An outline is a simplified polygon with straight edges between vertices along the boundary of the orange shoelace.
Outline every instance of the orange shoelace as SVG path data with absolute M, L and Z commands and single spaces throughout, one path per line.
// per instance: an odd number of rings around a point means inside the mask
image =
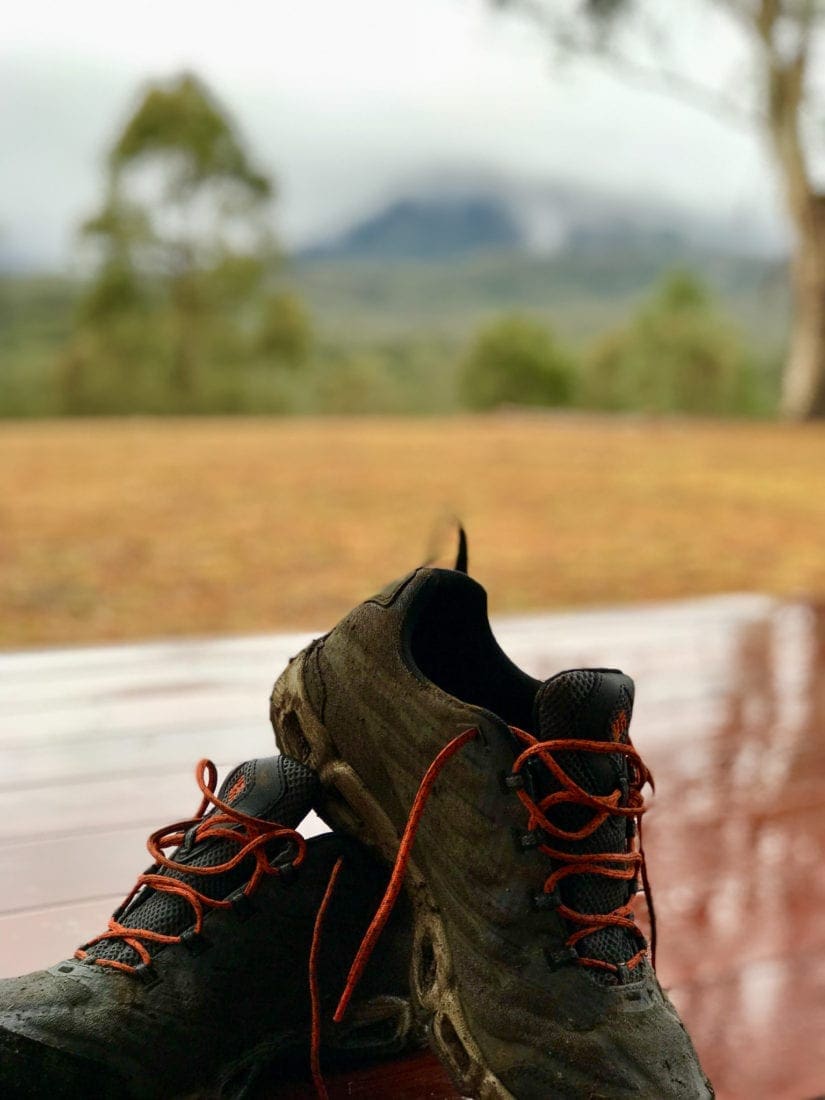
M 211 760 L 203 759 L 196 766 L 195 777 L 203 798 L 194 817 L 157 830 L 148 838 L 147 847 L 155 865 L 189 876 L 211 876 L 228 873 L 252 855 L 256 866 L 241 892 L 248 897 L 254 893 L 265 875 L 280 875 L 283 869 L 270 863 L 265 848 L 275 840 L 288 840 L 296 845 L 296 853 L 290 864 L 299 867 L 306 855 L 306 842 L 297 831 L 266 820 L 243 814 L 220 799 L 216 794 L 217 770 Z M 172 877 L 153 872 L 141 874 L 132 890 L 108 923 L 108 930 L 90 940 L 74 954 L 79 961 L 88 958 L 87 948 L 107 940 L 121 940 L 134 950 L 145 967 L 151 965 L 151 956 L 147 944 L 181 944 L 183 937 L 121 923 L 118 918 L 142 889 L 147 888 L 179 896 L 191 905 L 195 917 L 193 933 L 201 934 L 205 909 L 230 909 L 232 900 L 216 900 L 205 895 L 188 883 Z M 164 856 L 164 850 L 179 847 L 193 828 L 195 843 L 219 838 L 237 842 L 239 849 L 230 860 L 211 866 L 194 866 L 177 862 Z M 138 966 L 107 958 L 93 958 L 93 963 L 135 975 L 139 973 Z M 206 816 L 210 806 L 217 811 Z
M 229 872 L 250 856 L 255 857 L 255 867 L 242 892 L 248 897 L 252 895 L 265 875 L 280 875 L 283 869 L 270 863 L 265 847 L 273 841 L 288 840 L 295 844 L 295 855 L 289 862 L 295 869 L 305 860 L 307 841 L 295 830 L 242 813 L 221 800 L 216 794 L 217 770 L 212 760 L 203 759 L 196 766 L 195 777 L 203 797 L 194 818 L 159 829 L 148 838 L 147 847 L 156 865 L 188 875 L 214 875 Z M 107 931 L 88 941 L 85 946 L 112 939 L 120 939 L 135 951 L 145 967 L 151 964 L 151 956 L 146 944 L 173 944 L 182 942 L 182 935 L 170 935 L 122 924 L 118 919 L 143 887 L 183 897 L 191 906 L 195 916 L 194 933 L 201 933 L 205 909 L 231 909 L 232 901 L 209 898 L 189 884 L 157 873 L 146 873 L 139 876 L 133 889 L 110 920 Z M 320 1065 L 322 1034 L 318 963 L 324 920 L 344 862 L 340 857 L 333 868 L 315 920 L 308 967 L 311 1013 L 310 1065 L 313 1080 L 319 1100 L 329 1100 Z M 179 847 L 194 827 L 193 843 L 214 839 L 228 839 L 240 845 L 232 859 L 216 865 L 201 867 L 180 863 L 163 855 L 165 849 Z M 138 973 L 138 966 L 97 957 L 92 962 L 134 975 Z M 85 948 L 79 948 L 74 954 L 80 961 L 89 957 Z M 212 806 L 217 812 L 206 816 Z
M 318 976 L 318 962 L 323 926 L 329 904 L 335 889 L 338 877 L 343 865 L 343 859 L 339 857 L 333 868 L 315 922 L 309 958 L 309 983 L 311 1002 L 311 1027 L 310 1064 L 313 1081 L 319 1100 L 328 1100 L 328 1094 L 322 1073 L 320 1059 L 322 1039 L 321 1030 L 321 1000 Z
M 656 921 L 642 842 L 642 815 L 648 810 L 641 792 L 647 783 L 653 788 L 652 776 L 630 742 L 565 739 L 542 741 L 515 726 L 511 731 L 526 747 L 513 763 L 512 775 L 519 778 L 527 761 L 536 756 L 559 783 L 560 788 L 535 802 L 522 785 L 513 789 L 528 812 L 528 831 L 567 842 L 583 840 L 591 836 L 612 816 L 630 819 L 635 823 L 634 835 L 638 837 L 638 848 L 630 844 L 627 853 L 599 852 L 576 854 L 557 849 L 546 842 L 540 842 L 537 849 L 557 863 L 557 868 L 546 878 L 543 890 L 546 896 L 558 898 L 557 885 L 573 875 L 588 874 L 631 883 L 641 877 L 651 928 L 650 954 L 655 967 Z M 629 777 L 626 795 L 617 790 L 606 796 L 594 795 L 580 787 L 564 770 L 552 754 L 560 752 L 581 752 L 624 756 L 628 765 Z M 633 918 L 633 910 L 630 902 L 605 914 L 581 913 L 559 901 L 555 908 L 559 915 L 578 927 L 566 940 L 566 947 L 573 949 L 579 941 L 605 928 L 623 928 L 640 940 L 640 949 L 622 965 L 629 971 L 637 967 L 648 952 L 645 937 Z M 552 808 L 563 804 L 584 806 L 594 810 L 591 819 L 578 830 L 566 830 L 552 823 L 547 815 Z M 619 974 L 620 965 L 576 953 L 575 960 L 580 965 Z
M 576 874 L 592 874 L 630 882 L 641 874 L 651 924 L 651 955 L 655 963 L 656 924 L 641 838 L 641 820 L 646 808 L 641 792 L 646 783 L 653 785 L 651 775 L 630 742 L 595 742 L 587 740 L 542 741 L 515 726 L 510 729 L 526 747 L 513 762 L 511 777 L 519 777 L 527 761 L 537 756 L 561 786 L 536 804 L 521 784 L 513 787 L 528 813 L 528 830 L 571 842 L 591 836 L 611 815 L 634 819 L 639 847 L 626 852 L 571 854 L 541 842 L 536 846 L 558 865 L 545 881 L 544 892 L 552 896 L 563 879 Z M 282 869 L 270 863 L 265 850 L 270 842 L 286 838 L 297 845 L 292 865 L 297 868 L 306 857 L 306 840 L 295 830 L 239 812 L 216 796 L 217 770 L 210 760 L 200 760 L 194 775 L 203 797 L 194 818 L 155 831 L 146 843 L 156 865 L 188 875 L 225 874 L 253 855 L 256 865 L 242 892 L 250 897 L 265 875 L 279 875 Z M 448 761 L 480 734 L 472 727 L 448 742 L 431 763 L 414 798 L 386 891 L 354 959 L 333 1018 L 340 1024 L 402 888 L 419 826 L 435 783 Z M 117 920 L 144 886 L 185 898 L 195 913 L 194 933 L 201 933 L 205 909 L 231 909 L 232 901 L 210 899 L 186 882 L 156 873 L 144 873 L 111 919 L 107 931 L 87 942 L 86 948 L 110 939 L 120 939 L 132 948 L 146 967 L 152 962 L 147 944 L 179 944 L 183 937 L 125 925 Z M 572 780 L 554 758 L 553 753 L 572 751 L 617 754 L 627 758 L 630 777 L 626 794 L 618 790 L 607 796 L 591 795 Z M 308 968 L 311 1009 L 310 1063 L 318 1100 L 329 1100 L 320 1065 L 322 1019 L 318 964 L 323 925 L 344 862 L 340 857 L 332 869 L 314 925 Z M 570 949 L 587 936 L 607 927 L 623 927 L 643 941 L 640 950 L 622 966 L 631 971 L 648 953 L 642 932 L 633 921 L 629 903 L 607 914 L 583 914 L 559 902 L 557 912 L 577 928 L 565 942 Z M 220 864 L 201 868 L 176 862 L 163 854 L 166 848 L 178 848 L 193 827 L 195 843 L 210 839 L 228 839 L 239 844 L 237 855 Z M 586 806 L 594 810 L 591 820 L 575 832 L 562 829 L 548 820 L 547 813 L 561 803 Z M 576 954 L 576 961 L 581 965 L 618 972 L 618 965 Z M 92 962 L 137 975 L 137 966 L 104 958 Z M 74 954 L 81 961 L 89 956 L 83 947 Z M 210 806 L 217 811 L 206 816 Z
M 641 819 L 647 808 L 641 793 L 646 782 L 653 786 L 651 775 L 630 743 L 571 740 L 542 741 L 515 726 L 510 729 L 526 747 L 514 762 L 511 775 L 518 777 L 527 761 L 537 755 L 562 787 L 536 803 L 522 786 L 514 789 L 528 812 L 528 831 L 540 830 L 565 841 L 581 840 L 593 834 L 611 815 L 634 819 L 639 848 L 624 852 L 572 854 L 539 842 L 538 849 L 559 864 L 546 880 L 543 892 L 554 895 L 558 882 L 574 874 L 592 874 L 630 882 L 641 874 L 651 924 L 651 956 L 655 963 L 656 925 L 641 836 Z M 422 780 L 411 807 L 387 889 L 352 964 L 334 1016 L 336 1023 L 342 1020 L 369 959 L 401 891 L 420 822 L 436 780 L 449 760 L 480 734 L 475 727 L 458 735 L 439 752 Z M 607 796 L 595 796 L 577 785 L 552 756 L 553 752 L 589 752 L 622 755 L 627 759 L 630 775 L 625 805 L 619 805 L 624 795 L 619 789 Z M 606 927 L 622 927 L 638 937 L 644 946 L 622 966 L 630 971 L 648 954 L 643 934 L 633 920 L 629 903 L 607 914 L 584 914 L 559 903 L 558 913 L 578 927 L 568 938 L 565 945 L 571 949 L 583 938 Z M 589 823 L 575 831 L 566 831 L 552 824 L 546 816 L 551 807 L 563 803 L 587 806 L 595 811 Z M 584 966 L 619 972 L 618 965 L 576 954 L 575 961 Z

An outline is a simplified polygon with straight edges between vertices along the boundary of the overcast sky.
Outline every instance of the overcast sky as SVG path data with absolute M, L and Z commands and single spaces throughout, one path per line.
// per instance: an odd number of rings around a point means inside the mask
M 188 67 L 201 74 L 231 111 L 260 162 L 279 179 L 278 228 L 286 242 L 306 240 L 364 210 L 408 180 L 438 169 L 491 171 L 534 179 L 562 179 L 668 199 L 719 216 L 769 218 L 776 205 L 772 176 L 756 137 L 696 110 L 618 82 L 594 64 L 559 70 L 535 35 L 516 20 L 495 15 L 481 0 L 257 0 L 149 0 L 127 5 L 104 0 L 31 0 L 4 8 L 0 61 L 0 252 L 31 256 L 46 266 L 66 263 L 74 225 L 96 205 L 103 153 L 128 114 L 140 81 Z M 688 20 L 679 27 L 683 59 L 695 72 L 716 77 L 736 59 L 736 43 L 719 27 Z M 686 0 L 668 0 L 675 12 Z

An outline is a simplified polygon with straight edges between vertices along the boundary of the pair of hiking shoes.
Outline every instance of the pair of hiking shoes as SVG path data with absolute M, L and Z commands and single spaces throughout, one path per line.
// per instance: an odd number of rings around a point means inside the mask
M 464 535 L 456 569 L 419 568 L 365 602 L 291 661 L 272 691 L 271 715 L 281 755 L 245 762 L 229 774 L 218 792 L 214 765 L 202 760 L 196 775 L 203 799 L 194 817 L 153 833 L 148 845 L 153 861 L 102 933 L 50 970 L 0 982 L 0 1097 L 22 1097 L 236 1098 L 273 1093 L 289 1067 L 309 1061 L 319 1096 L 326 1096 L 321 1067 L 396 1054 L 428 1038 L 464 1097 L 527 1100 L 701 1100 L 714 1095 L 689 1038 L 653 971 L 651 952 L 634 915 L 634 894 L 649 891 L 640 839 L 644 785 L 651 779 L 628 737 L 634 687 L 629 677 L 610 669 L 574 669 L 540 683 L 519 669 L 501 652 L 488 623 L 485 590 L 467 576 Z M 306 840 L 297 827 L 313 807 L 335 831 Z

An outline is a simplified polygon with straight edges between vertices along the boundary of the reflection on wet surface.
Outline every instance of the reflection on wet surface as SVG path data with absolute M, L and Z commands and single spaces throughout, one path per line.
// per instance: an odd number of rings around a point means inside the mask
M 815 1100 L 825 1092 L 825 608 L 757 600 L 718 602 L 711 616 L 704 601 L 670 630 L 654 611 L 639 610 L 632 620 L 601 613 L 588 623 L 539 641 L 514 640 L 522 664 L 544 676 L 562 667 L 583 664 L 617 664 L 634 677 L 638 688 L 632 737 L 655 775 L 656 792 L 644 832 L 659 927 L 658 973 L 683 1015 L 720 1100 Z M 380 1083 L 375 1076 L 337 1081 L 333 1097 L 408 1096 L 389 1069 Z M 439 1068 L 421 1059 L 416 1096 L 448 1097 Z
M 657 778 L 657 808 L 647 817 L 646 837 L 662 934 L 659 973 L 682 1010 L 720 1097 L 803 1100 L 825 1092 L 825 761 L 825 610 L 796 604 L 775 607 L 765 615 L 727 630 L 725 651 L 714 668 L 694 668 L 695 686 L 721 686 L 715 705 L 677 707 L 670 726 L 665 702 L 649 708 L 640 703 L 635 736 Z M 640 676 L 640 701 L 644 696 L 644 682 Z
M 825 1091 L 825 608 L 754 597 L 733 597 L 651 607 L 498 621 L 498 638 L 518 662 L 539 676 L 585 664 L 621 667 L 638 683 L 633 739 L 656 777 L 657 791 L 643 830 L 659 924 L 659 972 L 687 1022 L 720 1100 L 813 1100 Z M 282 642 L 273 638 L 129 648 L 42 659 L 0 657 L 0 813 L 11 828 L 0 842 L 0 974 L 52 962 L 97 926 L 143 864 L 142 836 L 191 802 L 191 763 L 206 752 L 223 764 L 267 751 L 271 742 L 261 715 Z M 437 1063 L 424 1056 L 405 1063 L 331 1078 L 330 1096 L 445 1100 L 453 1095 Z M 280 1088 L 270 1096 L 310 1096 L 312 1092 Z M 282 646 L 285 655 L 300 647 L 292 638 Z

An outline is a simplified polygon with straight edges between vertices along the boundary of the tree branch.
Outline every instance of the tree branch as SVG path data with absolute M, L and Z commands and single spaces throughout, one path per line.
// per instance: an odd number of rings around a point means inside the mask
M 565 52 L 579 59 L 596 56 L 625 81 L 656 92 L 674 95 L 685 103 L 740 126 L 766 122 L 761 113 L 750 108 L 721 90 L 715 89 L 685 73 L 662 64 L 653 65 L 618 49 L 611 43 L 607 34 L 591 27 L 590 33 L 584 33 L 574 25 L 574 19 L 555 16 L 541 0 L 492 0 L 498 7 L 517 10 L 527 16 L 547 40 L 554 43 Z M 744 0 L 721 0 L 727 6 L 744 6 Z
M 662 66 L 649 65 L 607 46 L 599 55 L 624 79 L 660 93 L 674 95 L 686 103 L 716 117 L 721 116 L 738 126 L 760 123 L 765 120 L 761 112 L 746 106 L 725 92 L 708 86 L 682 72 Z

